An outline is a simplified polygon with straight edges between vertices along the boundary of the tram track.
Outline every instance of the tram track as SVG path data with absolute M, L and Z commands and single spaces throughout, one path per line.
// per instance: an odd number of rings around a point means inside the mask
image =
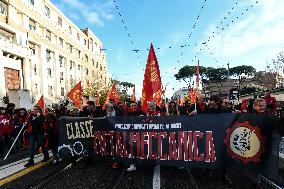
M 72 167 L 83 159 L 83 157 L 79 157 L 81 158 L 75 159 L 77 160 L 70 163 L 66 166 L 65 166 L 62 168 L 58 170 L 53 171 L 52 173 L 48 175 L 43 178 L 42 179 L 40 182 L 26 188 L 39 189 L 44 188 L 48 183 L 53 181 L 56 178 L 62 174 L 69 169 L 73 168 Z

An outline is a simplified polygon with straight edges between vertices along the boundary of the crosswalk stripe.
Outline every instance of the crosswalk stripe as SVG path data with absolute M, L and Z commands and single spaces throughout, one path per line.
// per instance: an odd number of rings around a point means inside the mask
M 153 183 L 153 189 L 160 189 L 160 166 L 158 165 L 154 168 Z

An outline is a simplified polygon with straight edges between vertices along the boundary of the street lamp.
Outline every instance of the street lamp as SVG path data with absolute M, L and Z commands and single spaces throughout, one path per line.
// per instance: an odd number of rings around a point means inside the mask
M 228 100 L 230 100 L 230 96 L 229 85 L 229 77 L 230 73 L 229 68 L 229 63 L 227 63 L 228 68 L 227 77 L 227 90 L 228 96 Z

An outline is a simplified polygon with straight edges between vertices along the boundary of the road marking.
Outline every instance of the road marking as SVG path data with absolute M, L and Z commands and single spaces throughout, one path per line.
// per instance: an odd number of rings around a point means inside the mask
M 0 179 L 3 179 L 12 175 L 16 173 L 25 169 L 26 169 L 24 165 L 28 163 L 28 159 L 23 159 L 25 160 L 22 160 L 12 163 L 8 165 L 2 166 L 0 170 Z M 35 156 L 34 161 L 35 165 L 36 164 L 40 162 L 44 159 L 44 156 L 42 155 L 37 155 L 39 156 Z M 52 153 L 50 151 L 49 153 L 49 157 L 52 157 Z
M 160 165 L 158 165 L 154 168 L 153 183 L 153 189 L 160 189 Z
M 46 162 L 41 162 L 23 170 L 17 173 L 5 178 L 0 180 L 0 186 L 2 186 L 12 181 L 29 173 L 47 164 L 51 162 L 51 160 L 50 160 Z

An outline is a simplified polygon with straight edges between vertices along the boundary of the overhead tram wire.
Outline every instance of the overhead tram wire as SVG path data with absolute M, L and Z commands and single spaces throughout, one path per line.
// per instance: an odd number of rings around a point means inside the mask
M 117 10 L 117 12 L 120 18 L 120 20 L 126 32 L 128 38 L 132 46 L 132 51 L 135 52 L 135 53 L 137 56 L 139 66 L 141 66 L 141 60 L 139 55 L 139 51 L 141 50 L 137 49 L 136 48 L 136 47 L 133 41 L 133 39 L 126 24 L 126 22 L 123 16 L 122 15 L 120 10 L 116 2 L 116 0 L 113 0 L 113 2 Z
M 223 31 L 231 26 L 231 24 L 236 23 L 239 18 L 240 20 L 240 17 L 244 15 L 257 4 L 258 4 L 259 1 L 258 0 L 254 2 L 250 5 L 250 6 L 243 11 L 242 11 L 240 15 L 236 16 L 235 19 L 230 20 L 232 21 L 227 22 L 227 24 L 222 27 L 221 28 L 218 24 L 216 27 L 216 30 L 214 31 L 212 33 L 207 39 L 206 41 L 201 44 L 205 44 L 205 47 L 209 48 L 208 45 L 211 41 L 214 38 Z M 201 54 L 199 53 L 202 52 L 203 48 L 202 46 L 198 51 L 194 57 L 196 60 L 197 58 L 197 56 Z M 222 20 L 224 20 L 228 17 L 225 16 L 220 22 L 220 24 L 223 24 Z M 217 32 L 214 32 L 216 31 L 217 29 Z M 194 61 L 194 59 L 191 60 Z M 211 54 L 213 54 L 212 52 Z
M 233 7 L 229 9 L 229 10 L 226 14 L 221 20 L 219 23 L 221 25 L 225 22 L 227 18 L 231 15 L 234 10 L 236 10 L 236 9 L 239 4 L 239 2 L 235 2 Z M 203 42 L 202 41 L 202 45 L 205 45 L 207 47 L 208 45 L 209 40 L 210 42 L 211 36 L 209 36 L 207 41 Z M 198 52 L 197 53 L 194 57 L 195 58 L 197 58 Z M 196 42 L 195 44 L 196 48 L 198 44 Z M 196 60 L 192 59 L 192 63 L 193 62 Z M 220 26 L 215 27 L 218 29 L 219 27 Z M 214 34 L 215 32 L 213 31 L 212 33 Z M 201 50 L 200 48 L 199 50 Z
M 207 1 L 208 0 L 204 0 L 199 12 L 192 27 L 190 34 L 189 33 L 187 40 L 186 38 L 186 42 L 187 44 L 179 46 L 182 48 L 182 51 L 180 55 L 180 60 L 177 61 L 178 65 L 181 61 L 180 61 L 183 57 L 185 47 L 190 46 L 189 41 L 198 23 L 198 21 L 199 21 L 202 14 Z

